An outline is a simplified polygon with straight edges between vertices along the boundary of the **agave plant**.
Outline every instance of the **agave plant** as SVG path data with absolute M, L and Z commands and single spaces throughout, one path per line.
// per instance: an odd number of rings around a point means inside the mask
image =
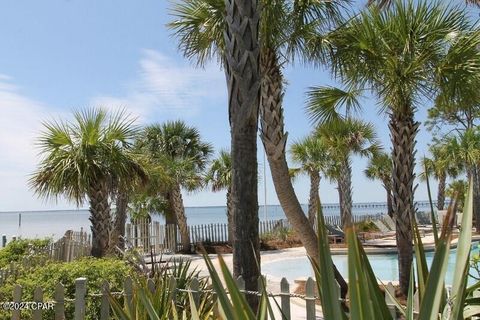
M 142 319 L 161 320 L 173 319 L 177 320 L 198 319 L 214 319 L 213 311 L 216 303 L 213 294 L 205 277 L 200 277 L 199 273 L 196 269 L 192 269 L 189 261 L 179 260 L 170 262 L 167 267 L 158 268 L 156 274 L 151 278 L 143 278 L 136 281 L 133 287 L 133 293 L 129 301 L 125 300 L 123 306 L 116 297 L 110 296 L 109 298 L 113 313 L 116 318 L 124 320 Z M 198 299 L 193 296 L 193 290 L 200 292 Z

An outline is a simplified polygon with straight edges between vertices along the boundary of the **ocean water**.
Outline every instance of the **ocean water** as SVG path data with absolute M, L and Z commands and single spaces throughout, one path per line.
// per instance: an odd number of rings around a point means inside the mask
M 0 212 L 0 235 L 5 234 L 9 240 L 12 236 L 31 237 L 52 237 L 56 239 L 60 238 L 64 234 L 66 230 L 73 230 L 78 231 L 81 229 L 90 232 L 90 227 L 89 214 L 88 210 L 74 210 L 62 211 L 58 210 L 56 211 Z M 212 206 L 210 207 L 187 207 L 186 210 L 188 224 L 193 225 L 217 223 L 226 223 L 226 206 Z M 386 203 L 356 203 L 353 208 L 353 215 L 360 215 L 386 213 Z M 259 209 L 259 216 L 260 220 L 274 220 L 286 218 L 280 206 L 276 205 L 268 205 L 265 209 L 262 205 Z M 325 215 L 339 215 L 339 210 L 338 204 L 324 204 L 323 209 Z M 163 217 L 160 215 L 153 215 L 153 220 L 163 222 Z M 426 202 L 419 202 L 417 205 L 420 210 L 427 207 Z M 307 211 L 307 205 L 303 205 L 304 211 Z

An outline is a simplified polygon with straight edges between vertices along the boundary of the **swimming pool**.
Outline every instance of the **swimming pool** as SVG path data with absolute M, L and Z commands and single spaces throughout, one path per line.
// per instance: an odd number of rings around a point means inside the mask
M 299 258 L 284 259 L 280 261 L 273 261 L 262 264 L 262 273 L 277 278 L 285 277 L 291 283 L 297 279 L 313 276 L 313 270 L 307 257 L 297 257 Z M 377 277 L 382 280 L 389 281 L 398 281 L 398 258 L 397 254 L 383 254 L 381 255 L 369 255 L 368 257 L 373 270 Z M 332 258 L 334 263 L 342 275 L 347 278 L 348 276 L 348 263 L 346 255 L 333 255 Z M 446 276 L 446 284 L 452 284 L 453 272 L 455 267 L 456 249 L 452 249 L 449 256 L 448 265 L 448 270 Z M 434 252 L 426 252 L 427 264 L 430 266 L 433 259 Z M 473 244 L 471 254 L 479 252 L 478 244 Z M 470 269 L 471 273 L 477 276 L 477 270 Z M 470 278 L 469 283 L 475 283 L 474 279 Z

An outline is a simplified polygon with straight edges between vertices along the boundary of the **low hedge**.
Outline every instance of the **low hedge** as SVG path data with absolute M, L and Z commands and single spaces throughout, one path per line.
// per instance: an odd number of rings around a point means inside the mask
M 35 288 L 40 287 L 43 289 L 44 301 L 52 301 L 57 283 L 63 283 L 65 290 L 65 297 L 68 299 L 73 299 L 75 294 L 75 279 L 82 277 L 87 278 L 87 295 L 97 293 L 101 293 L 101 288 L 103 281 L 107 280 L 109 282 L 111 291 L 122 291 L 124 279 L 130 275 L 134 275 L 134 270 L 123 261 L 118 259 L 110 258 L 96 259 L 98 258 L 89 257 L 73 261 L 68 263 L 51 261 L 42 266 L 37 267 L 26 270 L 19 269 L 19 275 L 16 280 L 12 276 L 0 289 L 0 301 L 12 301 L 12 295 L 14 286 L 18 284 L 22 286 L 22 301 L 32 301 Z M 102 298 L 89 296 L 87 299 L 87 319 L 97 319 L 99 314 L 100 300 Z M 66 319 L 73 319 L 74 311 L 74 303 L 65 301 Z M 53 309 L 45 312 L 43 318 L 48 319 L 53 318 Z M 4 311 L 0 311 L 0 319 L 8 319 L 9 313 Z M 21 318 L 27 319 L 31 317 L 31 313 L 25 311 Z

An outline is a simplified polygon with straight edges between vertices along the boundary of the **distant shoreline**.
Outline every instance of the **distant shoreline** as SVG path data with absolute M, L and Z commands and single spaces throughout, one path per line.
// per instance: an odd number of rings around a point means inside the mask
M 88 211 L 88 208 L 81 208 L 77 209 L 55 209 L 47 210 L 49 209 L 35 210 L 20 210 L 0 211 L 0 214 L 25 213 L 31 213 L 36 212 L 34 213 L 51 212 L 71 212 Z M 361 208 L 366 205 L 373 206 L 385 206 L 388 204 L 385 202 L 359 202 L 353 204 L 353 208 Z M 215 205 L 213 206 L 190 206 L 184 207 L 189 209 L 212 208 L 225 208 L 225 205 Z M 324 208 L 335 208 L 340 205 L 337 203 L 325 203 L 321 205 Z M 416 201 L 415 203 L 421 206 L 429 206 L 429 201 L 427 200 Z M 268 204 L 267 207 L 280 207 L 280 204 Z M 259 209 L 263 207 L 263 205 L 259 205 Z M 302 204 L 302 206 L 307 206 L 307 204 Z M 435 200 L 434 203 L 435 206 Z

